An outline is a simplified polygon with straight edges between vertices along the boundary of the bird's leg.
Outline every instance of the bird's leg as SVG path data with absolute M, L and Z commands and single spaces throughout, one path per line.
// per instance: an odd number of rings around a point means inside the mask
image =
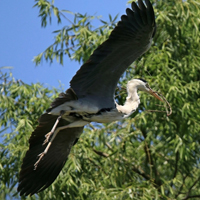
M 53 127 L 50 132 L 45 135 L 46 139 L 44 140 L 43 145 L 45 145 L 48 141 L 49 143 L 49 139 L 54 132 L 62 116 L 65 112 L 66 111 L 62 111 L 61 110 L 60 115 L 57 119 Z
M 47 146 L 44 151 L 45 152 L 43 152 L 37 156 L 39 156 L 39 158 L 35 164 L 34 165 L 34 170 L 36 170 L 39 163 L 44 156 L 48 151 L 52 143 L 59 131 L 69 128 L 81 127 L 84 126 L 89 123 L 89 122 L 82 120 L 77 120 L 79 121 L 72 122 L 72 123 L 65 126 L 59 127 L 53 132 L 53 135 Z M 59 117 L 61 117 L 60 115 Z

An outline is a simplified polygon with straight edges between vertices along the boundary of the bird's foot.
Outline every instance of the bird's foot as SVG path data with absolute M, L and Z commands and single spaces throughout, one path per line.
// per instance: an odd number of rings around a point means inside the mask
M 36 170 L 39 163 L 46 153 L 44 152 L 46 151 L 42 152 L 42 153 L 38 155 L 39 159 L 37 161 L 34 165 L 34 170 Z
M 45 135 L 45 139 L 46 138 L 43 143 L 42 145 L 44 145 L 49 142 L 50 138 L 53 134 L 56 129 L 57 126 L 62 116 L 65 112 L 66 111 L 61 110 L 60 113 L 60 115 L 57 119 L 51 131 Z
M 48 144 L 45 149 L 43 153 L 42 151 L 42 153 L 38 155 L 39 159 L 37 161 L 34 165 L 34 170 L 36 170 L 40 161 L 41 161 L 44 156 L 48 151 L 54 139 L 59 131 L 59 129 L 56 129 L 57 125 L 58 125 L 59 121 L 64 113 L 66 112 L 62 111 L 61 110 L 60 115 L 57 119 L 51 131 L 45 135 L 45 139 L 46 138 L 43 143 L 42 145 L 45 145 L 47 142 Z
M 44 145 L 49 142 L 49 140 L 51 136 L 53 133 L 51 130 L 50 132 L 45 135 L 45 139 L 46 138 L 44 141 L 42 145 Z

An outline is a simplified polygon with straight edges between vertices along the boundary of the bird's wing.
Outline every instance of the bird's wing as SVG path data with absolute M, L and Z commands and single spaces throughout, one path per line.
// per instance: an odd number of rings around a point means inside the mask
M 66 162 L 72 146 L 76 143 L 79 137 L 83 130 L 83 127 L 75 128 L 70 128 L 60 131 L 55 138 L 47 153 L 39 163 L 35 171 L 34 166 L 38 159 L 38 155 L 43 152 L 47 145 L 42 145 L 45 139 L 45 135 L 50 131 L 54 124 L 57 118 L 57 116 L 47 114 L 43 114 L 40 119 L 39 125 L 32 134 L 29 140 L 30 145 L 28 150 L 24 158 L 19 177 L 19 183 L 18 190 L 20 193 L 20 195 L 32 195 L 45 189 L 51 185 L 54 181 L 60 172 Z M 70 123 L 65 120 L 61 118 L 57 127 L 64 126 Z
M 138 0 L 138 6 L 134 1 L 132 4 L 132 10 L 128 8 L 126 11 L 126 15 L 122 15 L 121 20 L 114 29 L 108 39 L 96 49 L 90 57 L 88 61 L 78 70 L 76 74 L 72 79 L 70 83 L 72 87 L 79 99 L 84 97 L 98 99 L 100 100 L 96 103 L 100 108 L 113 107 L 114 103 L 113 98 L 116 86 L 118 82 L 120 77 L 124 72 L 133 62 L 136 59 L 149 49 L 153 37 L 155 33 L 156 27 L 154 12 L 153 8 L 149 0 L 145 0 L 146 7 L 142 1 L 143 0 Z M 108 105 L 104 106 L 105 98 Z
M 49 107 L 46 111 L 47 113 L 51 111 L 53 109 L 64 103 L 68 102 L 66 101 L 78 100 L 78 98 L 76 94 L 75 93 L 72 88 L 68 88 L 70 89 L 67 89 L 65 93 L 61 93 L 60 92 L 59 97 L 56 98 L 51 104 L 50 109 Z

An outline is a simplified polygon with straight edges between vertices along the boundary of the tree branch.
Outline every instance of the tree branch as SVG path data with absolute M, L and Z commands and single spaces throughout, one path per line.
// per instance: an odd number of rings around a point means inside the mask
M 140 175 L 147 180 L 151 180 L 151 177 L 149 175 L 145 174 L 145 173 L 140 167 L 140 169 L 136 167 L 132 164 L 131 164 L 132 166 L 132 170 L 138 174 Z M 111 155 L 108 154 L 100 151 L 98 151 L 94 149 L 93 150 L 97 155 L 107 158 Z M 127 163 L 131 163 L 126 158 L 122 156 L 122 159 Z M 94 166 L 97 166 L 98 168 L 102 168 L 101 167 L 97 165 L 90 159 L 88 159 L 96 165 Z M 118 157 L 117 159 L 116 157 L 115 161 L 119 161 Z
M 176 194 L 175 198 L 177 198 L 181 193 L 181 191 L 184 185 L 185 185 L 185 181 L 188 175 L 185 175 L 183 178 L 182 184 L 180 188 L 178 193 Z
M 87 159 L 92 163 L 93 163 L 94 167 L 95 166 L 104 172 L 105 175 L 108 175 L 101 166 L 98 165 L 90 158 Z
M 176 177 L 178 170 L 178 164 L 179 158 L 179 154 L 180 153 L 176 152 L 176 157 L 175 164 L 175 168 L 174 172 L 173 179 Z M 172 180 L 170 186 L 172 187 L 173 186 L 173 182 Z
M 189 195 L 192 189 L 197 183 L 198 181 L 199 183 L 200 177 L 198 177 L 198 179 L 192 184 L 187 193 L 186 197 L 183 198 L 183 200 L 187 200 L 187 199 L 196 197 L 200 197 L 200 195 L 190 195 L 192 196 Z
M 152 175 L 151 170 L 151 168 L 153 168 L 155 179 L 155 181 L 154 181 L 157 186 L 161 186 L 162 184 L 162 182 L 159 176 L 160 176 L 159 172 L 158 172 L 155 164 L 154 163 L 153 158 L 151 152 L 150 146 L 148 145 L 146 141 L 143 141 L 145 142 L 144 150 L 146 154 L 147 160 L 150 166 L 150 172 Z M 146 131 L 142 130 L 141 129 L 142 134 L 145 139 L 146 140 L 147 135 Z
M 97 154 L 106 158 L 109 157 L 109 154 L 99 151 L 98 151 L 93 148 L 93 151 Z
M 106 142 L 107 143 L 105 143 L 108 148 L 113 151 L 113 150 L 110 144 Z
M 186 200 L 192 198 L 196 198 L 200 197 L 200 193 L 199 195 L 194 195 L 188 196 L 182 199 L 182 200 Z

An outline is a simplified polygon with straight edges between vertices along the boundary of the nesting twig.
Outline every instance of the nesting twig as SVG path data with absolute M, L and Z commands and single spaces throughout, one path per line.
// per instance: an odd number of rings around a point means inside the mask
M 166 102 L 167 106 L 155 104 L 158 106 L 163 107 L 163 106 L 166 107 L 166 111 L 156 110 L 146 110 L 149 112 L 163 112 L 167 114 L 167 116 L 168 116 L 172 114 L 172 109 L 169 103 L 163 95 L 158 92 L 154 91 L 152 91 L 162 97 L 162 99 Z M 169 107 L 169 111 L 168 109 Z
M 168 116 L 172 114 L 172 109 L 169 103 L 163 95 L 158 92 L 154 91 L 153 92 L 158 94 L 158 95 L 162 97 L 162 99 L 166 102 L 167 106 L 166 107 L 166 111 L 154 110 L 146 110 L 149 112 L 163 112 L 167 113 L 167 117 Z M 159 106 L 163 106 L 161 105 L 156 105 Z M 168 109 L 169 107 L 169 111 Z
M 154 91 L 156 93 L 162 97 L 163 99 L 167 104 L 166 110 L 167 116 L 171 115 L 172 113 L 172 109 L 169 103 L 163 95 L 159 93 Z M 152 76 L 148 70 L 144 70 L 151 76 Z M 164 112 L 166 111 L 159 111 L 155 110 L 155 112 Z M 154 112 L 153 110 L 149 110 L 149 112 Z M 169 112 L 168 109 L 167 108 L 169 108 Z M 159 106 L 161 106 L 160 104 Z
M 172 113 L 172 109 L 169 103 L 163 95 L 157 92 L 156 93 L 160 96 L 161 96 L 164 101 L 165 101 L 167 105 L 166 110 L 167 116 L 171 115 Z M 169 111 L 168 109 L 169 107 Z

